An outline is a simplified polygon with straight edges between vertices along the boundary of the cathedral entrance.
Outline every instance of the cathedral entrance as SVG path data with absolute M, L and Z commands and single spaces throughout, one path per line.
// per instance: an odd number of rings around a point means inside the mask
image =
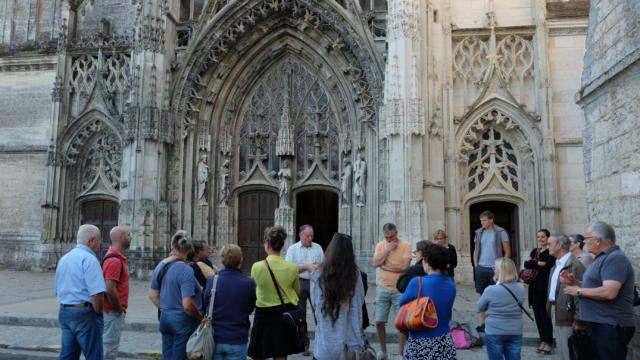
M 296 198 L 296 234 L 301 225 L 307 224 L 311 225 L 314 229 L 314 242 L 318 243 L 325 251 L 334 233 L 338 231 L 338 195 L 333 192 L 324 190 L 311 190 L 299 193 Z
M 277 205 L 277 197 L 276 193 L 269 191 L 259 190 L 257 191 L 247 191 L 240 194 L 238 198 L 238 245 L 242 248 L 243 258 L 242 271 L 246 273 L 250 273 L 252 264 L 255 262 L 265 258 L 266 254 L 263 247 L 263 238 L 264 230 L 274 224 L 274 212 Z
M 100 230 L 102 237 L 101 254 L 98 254 L 101 259 L 103 254 L 105 254 L 111 243 L 110 236 L 110 232 L 114 227 L 118 225 L 118 203 L 110 200 L 92 200 L 82 203 L 81 210 L 81 224 L 91 224 L 96 226 Z
M 475 231 L 481 227 L 479 217 L 481 212 L 488 210 L 494 214 L 494 223 L 502 227 L 508 232 L 509 236 L 512 254 L 512 258 L 519 269 L 519 261 L 520 257 L 519 253 L 518 224 L 518 206 L 509 202 L 499 201 L 485 201 L 477 203 L 471 205 L 469 210 L 470 228 L 470 255 L 472 260 L 475 246 L 474 241 Z

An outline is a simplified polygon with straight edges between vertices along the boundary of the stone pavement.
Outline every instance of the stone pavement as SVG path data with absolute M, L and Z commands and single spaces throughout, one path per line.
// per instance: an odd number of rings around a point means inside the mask
M 54 272 L 38 273 L 0 270 L 0 335 L 0 349 L 8 349 L 18 351 L 41 351 L 45 357 L 59 350 L 60 332 L 57 326 L 57 314 L 58 306 L 54 291 Z M 128 325 L 122 337 L 120 349 L 122 357 L 133 358 L 160 358 L 161 338 L 159 333 L 156 310 L 147 297 L 149 281 L 131 280 L 130 287 L 130 303 L 126 321 Z M 454 307 L 454 320 L 463 321 L 473 320 L 477 322 L 480 316 L 474 311 L 477 297 L 471 285 L 458 285 L 458 294 Z M 523 359 L 550 359 L 556 356 L 544 356 L 536 354 L 537 334 L 534 323 L 525 318 L 525 345 L 522 352 Z M 458 351 L 458 358 L 464 360 L 487 359 L 484 347 L 475 349 Z M 365 302 L 372 318 L 375 286 L 371 286 Z M 365 333 L 375 348 L 379 349 L 376 338 L 374 326 L 370 326 Z M 395 336 L 388 336 L 392 342 L 389 347 L 391 354 L 398 354 Z M 288 358 L 296 360 L 307 360 L 312 358 L 296 355 Z M 392 324 L 388 324 L 388 334 L 395 334 Z M 313 321 L 310 317 L 309 322 L 311 334 L 313 334 Z

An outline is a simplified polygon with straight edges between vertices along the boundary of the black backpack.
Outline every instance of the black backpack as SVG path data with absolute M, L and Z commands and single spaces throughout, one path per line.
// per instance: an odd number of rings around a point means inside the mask
M 157 279 L 158 285 L 158 292 L 160 292 L 162 285 L 162 281 L 164 277 L 168 271 L 171 266 L 178 261 L 184 262 L 180 259 L 175 259 L 166 263 L 165 264 L 159 272 L 158 275 Z M 161 311 L 158 307 L 158 319 L 160 319 Z
M 114 253 L 111 253 L 104 256 L 101 263 L 101 268 L 103 268 L 103 266 L 106 260 L 110 258 L 118 258 L 120 261 L 122 266 L 121 267 L 120 277 L 121 277 L 124 266 L 123 262 L 124 258 L 123 257 L 119 255 Z

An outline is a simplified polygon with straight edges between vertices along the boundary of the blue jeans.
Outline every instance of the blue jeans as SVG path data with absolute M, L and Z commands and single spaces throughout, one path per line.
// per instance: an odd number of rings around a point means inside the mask
M 522 335 L 485 335 L 485 342 L 489 360 L 520 360 L 521 356 L 522 339 Z
M 215 352 L 212 360 L 246 360 L 248 349 L 247 344 L 240 345 L 222 344 L 216 343 L 215 348 Z
M 635 327 L 623 327 L 605 324 L 595 323 L 589 323 L 589 333 L 595 355 L 597 359 L 625 360 L 627 353 L 627 345 L 633 337 L 635 331 Z
M 162 312 L 160 319 L 160 331 L 162 335 L 162 341 L 163 359 L 168 360 L 182 360 L 186 359 L 186 344 L 191 334 L 193 333 L 200 323 L 200 321 L 191 317 L 185 313 L 170 313 Z
M 87 360 L 103 360 L 103 344 L 102 340 L 103 328 L 103 316 L 96 313 L 91 306 L 79 307 L 61 307 L 59 311 L 59 322 L 61 330 L 61 351 L 59 357 L 62 360 L 76 360 L 80 358 L 80 352 L 84 355 Z

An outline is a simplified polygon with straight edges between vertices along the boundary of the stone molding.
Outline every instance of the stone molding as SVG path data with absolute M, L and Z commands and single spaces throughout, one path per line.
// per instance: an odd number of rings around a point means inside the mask
M 0 72 L 18 72 L 41 71 L 45 71 L 54 70 L 58 64 L 58 60 L 56 56 L 39 56 L 37 57 L 22 57 L 10 58 L 4 57 L 0 58 Z

